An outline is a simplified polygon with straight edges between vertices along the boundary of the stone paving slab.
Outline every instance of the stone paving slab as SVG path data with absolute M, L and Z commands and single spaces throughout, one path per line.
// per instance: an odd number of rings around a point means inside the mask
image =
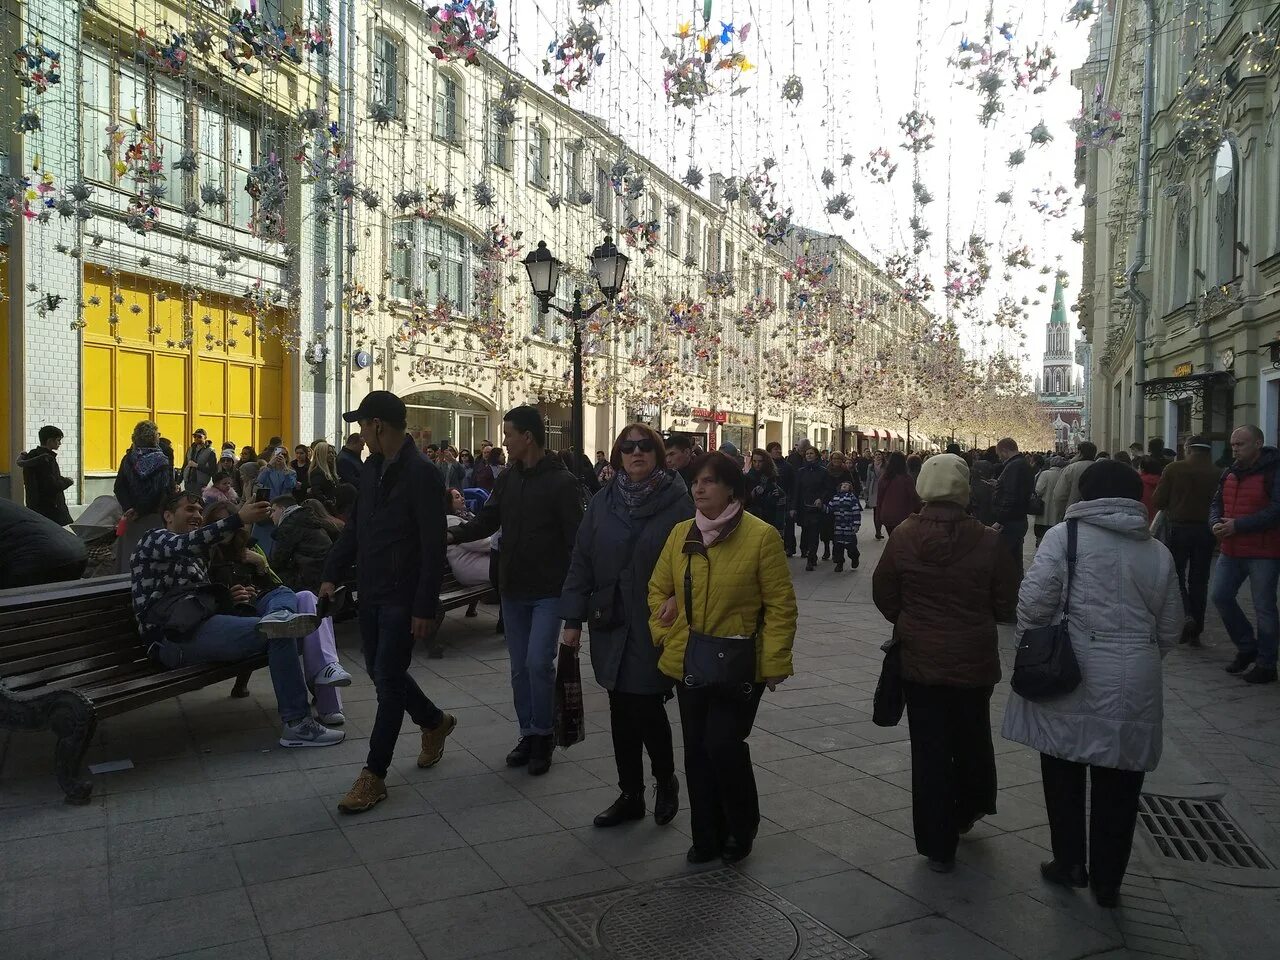
M 568 960 L 583 956 L 547 919 L 546 904 L 691 875 L 687 809 L 664 829 L 648 820 L 605 832 L 589 824 L 616 792 L 605 695 L 586 677 L 588 741 L 558 754 L 550 775 L 535 779 L 503 763 L 514 737 L 504 641 L 493 633 L 495 608 L 483 605 L 474 620 L 453 614 L 445 625 L 446 659 L 415 657 L 414 672 L 431 696 L 460 720 L 440 765 L 417 769 L 417 731 L 404 729 L 388 779 L 390 799 L 364 816 L 344 817 L 335 804 L 363 763 L 376 703 L 350 623 L 339 628 L 339 643 L 355 683 L 343 692 L 348 740 L 336 749 L 288 751 L 274 746 L 278 732 L 269 677 L 255 673 L 247 700 L 229 700 L 228 687 L 203 690 L 101 723 L 88 760 L 132 759 L 134 769 L 95 777 L 95 798 L 85 807 L 66 807 L 51 775 L 51 737 L 0 733 L 0 957 L 10 960 L 45 958 L 286 957 Z M 792 564 L 802 613 L 795 651 L 797 677 L 763 700 L 752 742 L 764 818 L 755 852 L 737 871 L 874 957 L 962 960 L 1261 956 L 1280 900 L 1275 889 L 1218 890 L 1136 856 L 1117 911 L 1101 911 L 1086 894 L 1045 886 L 1035 870 L 1050 846 L 1036 754 L 996 737 L 1000 809 L 963 839 L 955 874 L 933 874 L 913 849 L 907 727 L 878 728 L 869 719 L 882 642 L 892 633 L 869 602 L 870 575 L 882 546 L 867 540 L 861 570 L 836 576 L 828 564 L 811 574 Z M 1227 803 L 1276 859 L 1280 809 L 1280 687 L 1249 687 L 1220 671 L 1231 652 L 1213 628 L 1203 649 L 1178 648 L 1166 662 L 1166 758 L 1159 775 L 1224 783 Z M 992 697 L 996 731 L 1008 687 Z M 1012 635 L 1001 636 L 1007 664 Z M 679 744 L 679 714 L 669 711 Z

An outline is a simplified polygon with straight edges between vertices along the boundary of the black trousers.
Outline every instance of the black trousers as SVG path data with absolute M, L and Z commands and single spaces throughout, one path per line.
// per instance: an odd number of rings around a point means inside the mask
M 989 705 L 993 687 L 966 688 L 926 685 L 904 681 L 911 744 L 913 821 L 917 852 L 929 858 L 945 861 L 954 860 L 960 829 L 980 816 L 996 813 L 997 777 L 990 727 Z
M 411 609 L 407 606 L 362 604 L 359 609 L 359 623 L 366 669 L 373 680 L 377 696 L 377 709 L 369 740 L 369 749 L 366 764 L 370 772 L 385 778 L 406 712 L 415 724 L 424 729 L 435 729 L 443 720 L 444 714 L 424 693 L 408 671 L 415 642 L 411 631 Z
M 1014 559 L 1018 573 L 1018 580 L 1021 581 L 1024 569 L 1023 551 L 1025 538 L 1028 531 L 1028 523 L 1024 518 L 1023 520 L 1002 524 L 1002 528 L 999 534 L 1001 544 L 1011 553 Z
M 764 685 L 754 684 L 749 693 L 677 687 L 685 753 L 685 769 L 693 844 L 701 850 L 719 851 L 728 837 L 748 843 L 754 839 L 760 820 L 758 797 L 747 738 L 751 732 Z
M 1185 612 L 1195 623 L 1195 632 L 1197 636 L 1203 631 L 1215 539 L 1207 523 L 1176 523 L 1169 526 L 1168 543 L 1174 562 Z
M 1097 889 L 1117 889 L 1122 882 L 1130 856 L 1137 815 L 1138 802 L 1145 776 L 1143 772 L 1087 765 L 1041 754 L 1043 785 L 1051 832 L 1054 859 L 1065 867 L 1088 866 L 1092 885 Z M 1086 771 L 1091 781 L 1087 861 L 1086 854 L 1085 791 Z
M 666 711 L 664 694 L 639 694 L 608 691 L 612 736 L 619 779 L 618 786 L 623 793 L 639 796 L 644 792 L 643 755 L 647 749 L 654 779 L 659 782 L 667 782 L 675 772 L 671 729 Z
M 796 524 L 795 518 L 791 517 L 789 509 L 784 519 L 783 531 L 784 549 L 788 555 L 792 555 L 796 552 L 797 544 L 795 528 Z
M 875 535 L 880 537 L 882 534 L 882 525 L 880 517 L 880 510 L 878 505 L 872 508 L 873 512 L 873 523 Z
M 857 542 L 854 540 L 846 544 L 838 541 L 834 542 L 833 547 L 833 559 L 835 564 L 839 565 L 844 563 L 846 549 L 851 562 L 860 558 L 860 554 Z
M 824 553 L 830 553 L 832 542 L 834 538 L 834 516 L 830 514 L 824 514 L 821 523 L 820 537 L 823 547 Z
M 811 560 L 816 560 L 820 537 L 823 514 L 819 509 L 811 507 L 802 508 L 801 519 L 801 529 L 800 554 Z

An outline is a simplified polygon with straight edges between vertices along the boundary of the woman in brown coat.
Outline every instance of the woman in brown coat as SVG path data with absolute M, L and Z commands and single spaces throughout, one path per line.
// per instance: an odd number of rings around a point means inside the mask
M 985 815 L 996 813 L 996 770 L 990 729 L 989 704 L 994 685 L 1000 679 L 997 622 L 1013 621 L 1017 602 L 1017 576 L 1011 555 L 1000 547 L 997 533 L 966 514 L 970 494 L 968 468 L 959 456 L 944 454 L 926 460 L 917 485 L 924 509 L 904 521 L 885 548 L 873 578 L 873 600 L 884 616 L 895 625 L 894 634 L 900 648 L 912 753 L 913 822 L 917 849 L 938 873 L 952 870 L 959 836 Z

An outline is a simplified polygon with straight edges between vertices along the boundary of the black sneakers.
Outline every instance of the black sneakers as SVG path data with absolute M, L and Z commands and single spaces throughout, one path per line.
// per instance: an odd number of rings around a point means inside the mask
M 529 764 L 532 748 L 532 737 L 521 736 L 516 745 L 506 756 L 506 765 L 510 767 L 519 767 Z
M 1277 671 L 1275 667 L 1264 667 L 1255 663 L 1250 671 L 1244 675 L 1243 679 L 1248 683 L 1257 684 L 1272 683 L 1277 681 Z
M 1090 883 L 1084 866 L 1080 865 L 1068 866 L 1061 864 L 1055 860 L 1040 863 L 1040 871 L 1043 878 L 1047 881 L 1056 885 L 1074 888 L 1084 888 Z
M 528 773 L 533 776 L 541 776 L 548 772 L 550 768 L 554 746 L 554 737 L 550 735 L 535 735 L 525 739 L 531 740 L 532 744 L 528 762 Z
M 1239 674 L 1244 672 L 1256 659 L 1257 654 L 1256 650 L 1248 652 L 1238 652 L 1233 661 L 1225 667 L 1225 671 L 1230 674 Z

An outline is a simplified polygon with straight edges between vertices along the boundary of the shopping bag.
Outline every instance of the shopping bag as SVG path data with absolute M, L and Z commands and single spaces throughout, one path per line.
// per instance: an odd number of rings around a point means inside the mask
M 560 645 L 555 683 L 553 716 L 555 745 L 561 747 L 567 747 L 585 740 L 585 723 L 581 676 L 577 648 Z

